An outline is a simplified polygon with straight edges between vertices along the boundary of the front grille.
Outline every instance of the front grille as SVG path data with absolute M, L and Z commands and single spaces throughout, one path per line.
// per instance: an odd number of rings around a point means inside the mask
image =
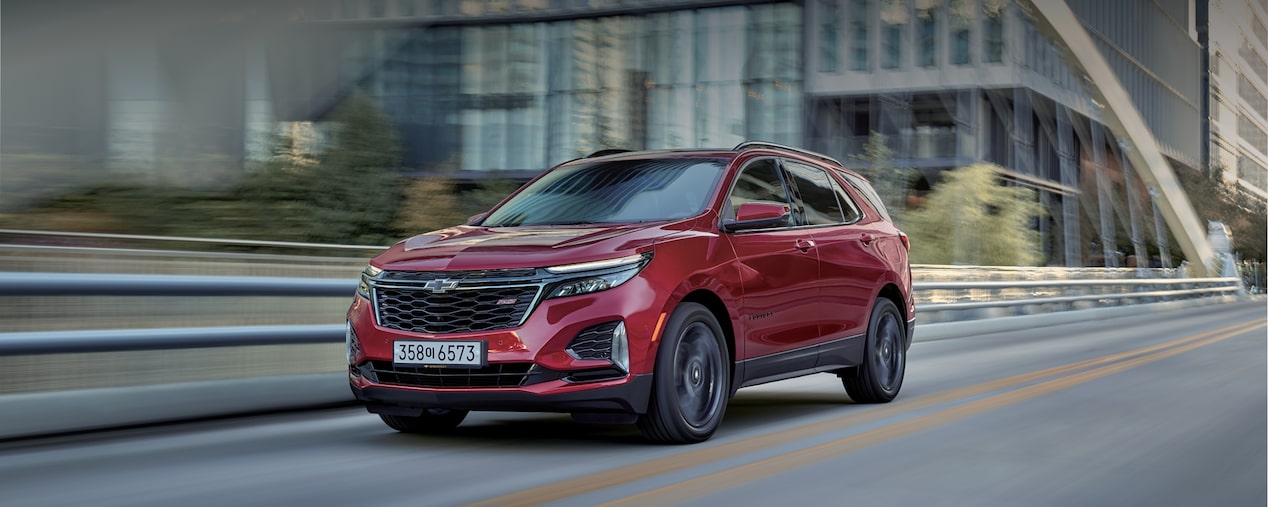
M 532 305 L 539 290 L 539 286 L 516 286 L 453 290 L 442 293 L 407 287 L 376 287 L 375 294 L 380 326 L 404 331 L 431 334 L 441 334 L 497 330 L 511 328 L 519 325 Z
M 612 322 L 588 328 L 579 333 L 571 342 L 568 348 L 577 359 L 609 359 L 611 354 L 613 331 L 619 322 Z
M 517 387 L 523 385 L 533 366 L 533 363 L 499 363 L 480 368 L 460 368 L 452 367 L 442 368 L 395 365 L 387 361 L 370 361 L 369 364 L 378 383 L 417 387 L 442 388 L 488 388 Z

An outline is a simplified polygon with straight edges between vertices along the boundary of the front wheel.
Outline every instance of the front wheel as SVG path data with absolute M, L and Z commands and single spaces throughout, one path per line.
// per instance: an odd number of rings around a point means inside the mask
M 856 403 L 882 403 L 891 401 L 897 396 L 904 378 L 906 353 L 904 328 L 898 309 L 892 301 L 886 298 L 878 298 L 871 312 L 865 346 L 865 354 L 862 364 L 841 375 L 842 381 L 847 393 Z
M 403 416 L 380 414 L 380 418 L 390 427 L 400 432 L 421 434 L 432 433 L 439 433 L 451 430 L 460 425 L 469 412 L 465 410 L 456 410 L 431 408 L 424 410 L 420 416 Z
M 673 313 L 665 330 L 656 356 L 652 393 L 647 413 L 640 416 L 637 422 L 640 431 L 651 441 L 682 444 L 704 441 L 714 433 L 723 417 L 730 392 L 730 376 L 731 362 L 722 330 L 713 314 L 704 306 L 693 303 L 683 303 Z

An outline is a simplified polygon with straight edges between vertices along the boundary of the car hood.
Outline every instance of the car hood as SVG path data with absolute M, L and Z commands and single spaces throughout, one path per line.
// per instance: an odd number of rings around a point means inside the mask
M 437 231 L 413 237 L 398 243 L 372 261 L 373 265 L 384 269 L 428 271 L 449 270 L 471 270 L 540 267 L 594 261 L 630 254 L 650 246 L 657 240 L 687 228 L 689 223 L 676 223 L 570 226 L 552 226 L 493 228 L 462 226 Z

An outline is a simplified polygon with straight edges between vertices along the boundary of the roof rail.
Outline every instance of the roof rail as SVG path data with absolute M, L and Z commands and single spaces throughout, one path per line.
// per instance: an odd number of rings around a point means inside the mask
M 592 158 L 599 157 L 621 153 L 631 152 L 635 150 L 625 149 L 621 149 L 611 148 L 609 149 L 602 149 L 594 152 L 583 158 Z
M 840 161 L 830 156 L 820 153 L 775 143 L 762 141 L 746 141 L 734 146 L 733 151 L 742 151 L 752 149 L 768 149 L 795 153 L 829 162 L 841 167 L 846 167 Z

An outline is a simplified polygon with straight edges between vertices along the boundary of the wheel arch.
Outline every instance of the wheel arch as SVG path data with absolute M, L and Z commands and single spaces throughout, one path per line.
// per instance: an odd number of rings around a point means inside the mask
M 679 303 L 688 302 L 700 304 L 708 309 L 714 316 L 722 330 L 728 351 L 728 356 L 731 363 L 732 389 L 734 389 L 735 381 L 735 366 L 737 358 L 736 339 L 731 317 L 726 305 L 718 295 L 708 289 L 696 289 L 685 296 Z
M 892 283 L 888 283 L 881 288 L 878 294 L 878 298 L 886 298 L 893 302 L 898 309 L 901 317 L 900 322 L 903 327 L 905 338 L 905 348 L 909 348 L 911 344 L 912 333 L 908 327 L 910 323 L 907 320 L 908 310 L 904 296 L 898 286 Z

